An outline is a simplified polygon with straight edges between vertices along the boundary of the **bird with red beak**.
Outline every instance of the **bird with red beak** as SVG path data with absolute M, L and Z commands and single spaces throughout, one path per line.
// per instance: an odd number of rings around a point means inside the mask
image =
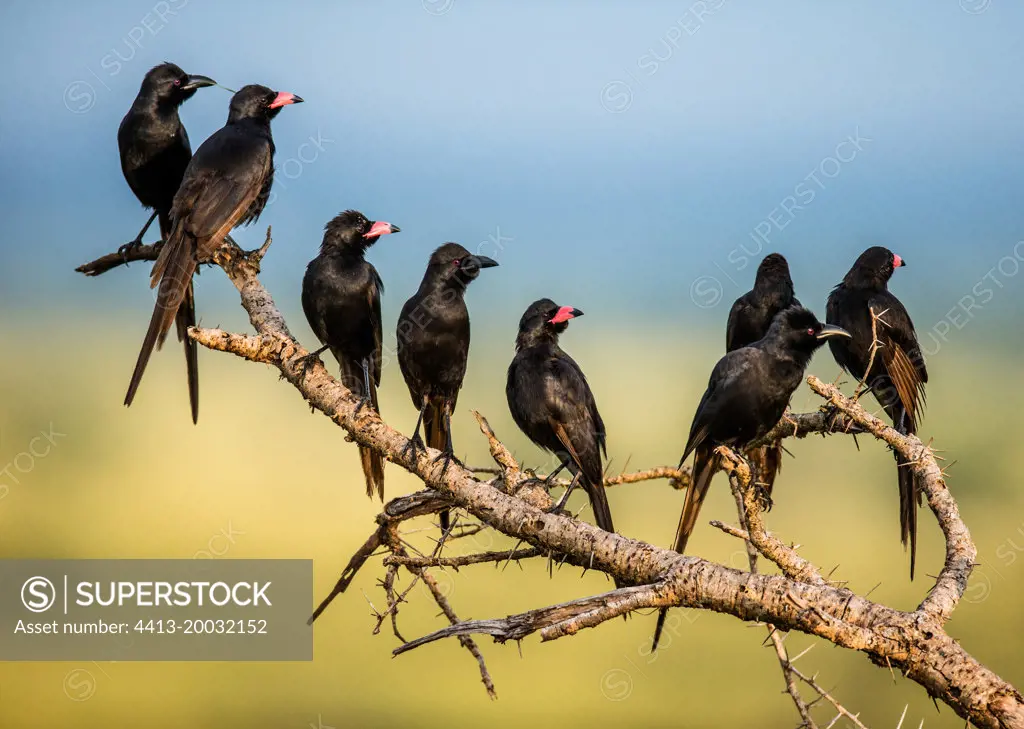
M 576 317 L 582 316 L 584 312 L 571 306 L 561 306 L 548 322 L 549 323 L 555 325 L 565 323 Z
M 173 200 L 170 216 L 172 227 L 152 271 L 151 286 L 160 286 L 157 300 L 124 402 L 126 406 L 132 404 L 153 350 L 163 343 L 173 323 L 178 320 L 177 332 L 180 339 L 187 339 L 187 327 L 195 324 L 195 313 L 186 318 L 177 316 L 182 306 L 191 307 L 192 276 L 200 263 L 210 262 L 232 229 L 256 221 L 266 205 L 272 188 L 274 145 L 269 122 L 286 106 L 302 102 L 301 98 L 290 92 L 276 91 L 261 85 L 246 85 L 231 97 L 227 122 L 201 145 L 189 162 Z
M 298 103 L 302 103 L 304 100 L 300 97 L 290 92 L 284 91 L 276 92 L 276 95 L 269 105 L 269 109 L 276 109 L 288 105 Z
M 311 328 L 323 346 L 306 357 L 305 366 L 311 365 L 321 353 L 329 348 L 339 364 L 342 384 L 360 399 L 360 408 L 367 404 L 379 413 L 377 389 L 381 382 L 382 360 L 382 342 L 381 297 L 384 287 L 376 268 L 365 259 L 365 253 L 381 236 L 399 232 L 399 227 L 383 221 L 374 222 L 358 211 L 348 209 L 326 224 L 319 254 L 308 265 L 302 284 L 302 306 Z M 370 448 L 360 445 L 359 451 L 366 484 L 367 497 L 375 493 L 383 499 L 384 479 L 382 457 Z
M 857 379 L 866 383 L 879 403 L 892 420 L 894 429 L 903 434 L 917 434 L 925 404 L 925 385 L 928 381 L 928 372 L 911 317 L 900 300 L 888 290 L 888 283 L 896 268 L 907 266 L 904 259 L 886 248 L 875 246 L 864 251 L 829 296 L 827 304 L 827 321 L 849 330 L 851 339 L 830 341 L 830 347 L 837 364 Z M 894 450 L 897 467 L 901 540 L 910 553 L 910 579 L 915 576 L 917 543 L 917 521 L 920 493 L 907 460 Z
M 613 533 L 614 527 L 603 483 L 602 451 L 606 455 L 605 428 L 588 382 L 580 367 L 559 345 L 559 335 L 567 329 L 570 321 L 583 315 L 583 311 L 571 306 L 559 306 L 549 299 L 542 299 L 531 304 L 521 318 L 516 341 L 516 354 L 508 370 L 506 392 L 509 409 L 517 425 L 534 443 L 557 457 L 560 465 L 546 478 L 546 483 L 567 467 L 574 478 L 554 509 L 561 509 L 576 485 L 581 483 L 589 496 L 595 520 L 602 529 Z

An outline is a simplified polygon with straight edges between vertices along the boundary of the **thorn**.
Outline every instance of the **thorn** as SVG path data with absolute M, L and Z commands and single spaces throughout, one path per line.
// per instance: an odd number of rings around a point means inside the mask
M 904 709 L 902 713 L 898 723 L 895 729 L 901 729 L 905 717 L 910 704 L 906 704 Z

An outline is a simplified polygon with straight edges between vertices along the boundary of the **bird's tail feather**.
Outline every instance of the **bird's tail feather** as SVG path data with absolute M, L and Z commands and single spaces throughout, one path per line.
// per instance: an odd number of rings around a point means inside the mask
M 380 453 L 368 447 L 360 446 L 360 456 L 363 470 L 366 481 L 367 495 L 372 499 L 375 490 L 379 498 L 383 502 L 384 486 L 384 460 Z M 378 397 L 375 383 L 371 377 L 369 384 L 370 390 L 368 394 L 373 408 L 379 413 Z
M 753 468 L 758 483 L 762 484 L 769 497 L 772 495 L 774 483 L 782 468 L 782 458 L 783 450 L 780 441 L 769 445 L 753 449 L 746 454 L 748 460 Z
M 591 483 L 589 479 L 581 476 L 584 487 L 588 494 L 597 525 L 606 531 L 610 532 L 614 532 L 614 526 L 605 488 L 603 483 Z
M 914 479 L 914 475 L 907 461 L 897 454 L 896 459 L 898 471 L 900 498 L 901 541 L 906 549 L 909 539 L 910 551 L 910 579 L 914 580 L 917 545 L 917 526 L 918 496 Z
M 427 405 L 423 417 L 424 439 L 428 447 L 442 450 L 447 446 L 443 418 L 444 414 L 441 401 L 430 400 Z M 447 531 L 450 527 L 450 516 L 448 508 L 439 512 L 439 520 L 442 531 Z
M 356 395 L 368 397 L 373 408 L 379 413 L 378 395 L 373 377 L 369 378 L 369 393 L 365 392 L 366 388 L 366 381 L 361 362 L 348 358 L 339 350 L 332 348 L 332 352 L 340 365 L 343 384 Z M 384 462 L 382 456 L 371 448 L 364 446 L 359 446 L 359 452 L 361 464 L 365 479 L 367 496 L 372 499 L 375 493 L 383 501 L 384 483 Z
M 906 550 L 909 542 L 910 560 L 910 579 L 914 580 L 916 561 L 918 509 L 921 497 L 909 462 L 898 453 L 894 452 L 897 468 L 900 508 L 901 542 Z M 912 420 L 900 406 L 889 413 L 896 430 L 902 434 L 908 435 L 916 433 L 916 427 Z
M 384 464 L 381 455 L 371 448 L 364 446 L 360 446 L 359 450 L 362 467 L 366 482 L 367 496 L 372 499 L 375 491 L 382 502 L 383 500 L 384 482 Z
M 197 423 L 198 415 L 199 385 L 198 380 L 198 344 L 187 335 L 188 328 L 196 325 L 196 318 L 194 288 L 191 279 L 184 298 L 175 317 L 177 337 L 183 344 L 185 356 L 190 406 L 193 423 Z M 161 211 L 158 218 L 161 237 L 161 241 L 168 241 L 172 231 L 172 222 L 168 213 Z
M 132 403 L 153 350 L 163 343 L 189 290 L 193 274 L 196 268 L 196 239 L 184 232 L 176 229 L 163 248 L 153 270 L 152 286 L 159 284 L 157 299 L 150 324 L 141 349 L 124 402 L 127 407 Z
M 603 482 L 594 483 L 581 474 L 581 482 L 588 495 L 597 525 L 606 531 L 614 533 L 614 526 L 605 488 Z M 615 577 L 615 584 L 618 589 L 626 584 Z
M 694 460 L 693 479 L 687 491 L 683 509 L 681 513 L 673 548 L 676 552 L 683 553 L 698 516 L 712 479 L 718 460 L 711 450 L 702 447 L 697 449 Z M 669 608 L 660 609 L 652 646 L 652 653 L 657 649 Z
M 178 338 L 184 345 L 190 406 L 193 423 L 197 423 L 199 402 L 198 361 L 198 344 L 188 336 L 188 328 L 196 326 L 196 319 L 194 289 L 193 281 L 189 280 L 184 299 L 175 316 Z

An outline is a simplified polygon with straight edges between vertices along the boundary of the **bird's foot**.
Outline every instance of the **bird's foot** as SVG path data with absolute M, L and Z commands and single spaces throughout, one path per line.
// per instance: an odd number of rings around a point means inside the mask
M 839 419 L 842 414 L 838 407 L 833 403 L 829 402 L 821 407 L 822 411 L 825 415 L 825 417 L 828 422 L 828 427 L 830 431 L 834 429 Z
M 301 367 L 301 376 L 303 380 L 307 377 L 309 369 L 319 361 L 319 354 L 315 353 L 311 353 L 297 359 L 297 365 Z
M 444 462 L 440 476 L 443 478 L 450 463 L 454 461 L 459 467 L 464 467 L 464 465 L 454 454 L 452 450 L 445 450 L 438 456 L 434 458 L 433 462 L 436 463 L 443 460 Z
M 525 468 L 521 471 L 528 477 L 520 484 L 524 486 L 528 484 L 536 484 L 548 489 L 548 484 L 545 478 L 540 478 L 532 468 Z
M 142 242 L 141 238 L 136 238 L 136 239 L 119 247 L 117 252 L 122 258 L 124 265 L 127 266 L 129 262 L 128 257 L 129 253 L 142 246 Z
M 427 449 L 418 433 L 410 439 L 402 450 L 401 455 L 403 459 L 411 452 L 413 459 L 416 459 L 419 450 L 425 451 Z
M 355 410 L 355 416 L 358 417 L 363 408 L 369 405 L 373 411 L 371 400 L 369 396 L 362 396 L 359 400 Z
M 546 510 L 546 513 L 558 513 L 563 509 L 571 492 L 568 488 L 565 492 L 559 499 L 559 500 Z
M 773 502 L 769 489 L 763 484 L 759 483 L 755 483 L 754 486 L 756 498 L 761 507 L 762 511 L 769 512 L 772 510 Z

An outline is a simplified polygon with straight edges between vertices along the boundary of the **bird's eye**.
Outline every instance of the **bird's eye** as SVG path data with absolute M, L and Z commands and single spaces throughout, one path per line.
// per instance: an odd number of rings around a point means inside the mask
M 452 261 L 452 266 L 454 267 L 458 267 L 461 263 L 462 259 L 461 258 L 457 258 Z
M 172 83 L 176 86 L 180 86 L 181 82 L 181 80 L 179 79 L 175 79 Z
M 808 328 L 807 330 L 807 334 L 812 336 L 816 333 L 815 332 L 814 328 Z

